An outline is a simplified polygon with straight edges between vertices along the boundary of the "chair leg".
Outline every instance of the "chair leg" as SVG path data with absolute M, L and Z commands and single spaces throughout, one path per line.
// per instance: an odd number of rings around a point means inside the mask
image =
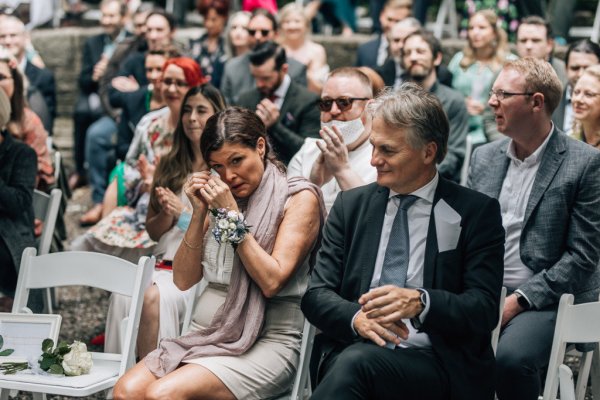
M 576 387 L 575 396 L 577 400 L 584 400 L 589 377 L 590 369 L 592 361 L 593 352 L 586 352 L 581 355 L 579 368 L 579 372 Z
M 594 399 L 600 399 L 600 351 L 597 347 L 593 352 L 592 357 L 591 374 L 592 394 Z
M 0 389 L 0 400 L 8 400 L 9 398 L 9 390 L 7 389 Z

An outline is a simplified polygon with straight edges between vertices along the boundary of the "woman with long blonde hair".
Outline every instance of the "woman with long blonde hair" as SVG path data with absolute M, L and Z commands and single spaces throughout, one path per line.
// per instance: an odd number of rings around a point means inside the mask
M 469 126 L 469 134 L 473 136 L 476 141 L 486 141 L 492 138 L 492 134 L 484 131 L 483 113 L 487 106 L 488 94 L 495 78 L 507 60 L 517 58 L 509 52 L 506 32 L 500 27 L 498 17 L 493 10 L 482 10 L 473 14 L 469 20 L 467 36 L 467 43 L 464 49 L 453 57 L 449 64 L 448 68 L 453 75 L 452 86 L 464 95 L 467 109 L 470 115 Z
M 573 136 L 596 148 L 600 149 L 600 65 L 594 65 L 587 68 L 583 74 L 578 80 L 572 92 L 572 99 L 574 118 L 574 123 Z

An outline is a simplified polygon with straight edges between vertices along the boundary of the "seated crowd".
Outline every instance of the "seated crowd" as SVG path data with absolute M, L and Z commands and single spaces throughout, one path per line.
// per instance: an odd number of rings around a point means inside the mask
M 135 262 L 143 255 L 156 256 L 156 268 L 145 294 L 137 343 L 138 363 L 120 378 L 113 392 L 116 399 L 194 398 L 239 399 L 276 397 L 289 391 L 296 375 L 305 318 L 319 330 L 311 354 L 312 399 L 464 399 L 535 400 L 542 391 L 561 294 L 572 293 L 576 302 L 597 302 L 600 291 L 600 118 L 600 46 L 587 39 L 570 44 L 564 62 L 553 56 L 553 27 L 539 16 L 526 16 L 514 31 L 517 55 L 510 52 L 507 34 L 493 10 L 477 9 L 466 19 L 466 46 L 443 66 L 441 42 L 411 17 L 411 1 L 389 0 L 379 9 L 380 35 L 358 48 L 356 65 L 329 70 L 325 49 L 308 37 L 310 19 L 303 7 L 290 3 L 276 16 L 262 7 L 230 15 L 227 0 L 198 1 L 207 32 L 184 47 L 174 40 L 175 18 L 163 10 L 142 6 L 130 17 L 122 0 L 104 0 L 100 3 L 102 32 L 85 41 L 74 120 L 75 172 L 68 181 L 72 189 L 90 182 L 93 206 L 79 221 L 90 229 L 70 244 L 71 250 L 99 251 Z M 48 143 L 56 108 L 54 78 L 28 40 L 21 21 L 3 15 L 0 26 L 0 292 L 13 297 L 23 249 L 36 245 L 32 201 L 34 189 L 46 191 L 58 186 Z M 106 326 L 105 352 L 120 352 L 120 327 L 131 299 L 117 294 L 111 296 Z M 496 354 L 490 340 L 499 320 L 501 328 Z M 508 289 L 503 309 L 499 311 L 501 287 Z M 182 326 L 186 311 L 191 313 L 190 327 Z M 135 26 L 133 34 L 125 28 L 129 17 Z

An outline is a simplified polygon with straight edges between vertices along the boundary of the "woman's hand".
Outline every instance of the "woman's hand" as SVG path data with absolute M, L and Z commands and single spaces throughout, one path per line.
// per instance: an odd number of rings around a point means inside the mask
M 155 187 L 155 192 L 159 203 L 164 213 L 175 218 L 179 218 L 184 208 L 184 206 L 179 197 L 172 192 L 169 188 Z
M 203 196 L 202 190 L 209 180 L 210 179 L 210 175 L 209 171 L 202 171 L 193 173 L 184 184 L 183 189 L 190 202 L 192 205 L 193 212 L 206 212 L 208 209 L 208 203 Z
M 472 99 L 471 97 L 467 97 L 465 100 L 466 107 L 469 114 L 472 115 L 479 115 L 483 113 L 485 106 L 483 103 L 477 100 Z
M 203 198 L 211 208 L 226 208 L 233 211 L 239 212 L 236 201 L 235 200 L 228 185 L 223 182 L 218 176 L 210 176 L 208 181 L 201 191 Z

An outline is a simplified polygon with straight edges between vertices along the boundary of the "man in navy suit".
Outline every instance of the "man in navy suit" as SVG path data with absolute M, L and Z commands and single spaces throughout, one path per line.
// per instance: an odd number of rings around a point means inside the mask
M 27 78 L 29 82 L 28 93 L 28 98 L 30 106 L 35 113 L 41 118 L 45 128 L 51 136 L 52 135 L 53 123 L 56 116 L 56 95 L 54 74 L 49 69 L 37 66 L 28 60 L 26 53 L 27 34 L 23 22 L 17 18 L 12 16 L 5 16 L 0 27 L 0 45 L 9 50 L 17 60 L 19 69 Z M 42 96 L 42 103 L 31 101 L 31 96 L 37 92 Z
M 300 305 L 309 321 L 322 331 L 317 341 L 318 383 L 312 399 L 427 399 L 480 400 L 493 398 L 494 357 L 491 345 L 491 333 L 498 321 L 499 296 L 502 284 L 504 236 L 498 201 L 453 183 L 441 177 L 437 170 L 446 152 L 449 128 L 448 120 L 440 102 L 434 95 L 412 83 L 404 83 L 399 90 L 378 97 L 370 107 L 373 118 L 370 140 L 373 146 L 371 164 L 377 168 L 377 182 L 339 193 L 330 213 L 323 234 L 322 244 L 308 289 Z
M 359 46 L 357 50 L 357 58 L 355 66 L 366 66 L 375 69 L 383 65 L 390 54 L 389 49 L 388 36 L 390 28 L 396 23 L 411 15 L 411 1 L 403 0 L 387 0 L 379 16 L 379 21 L 381 25 L 382 31 L 377 37 Z

